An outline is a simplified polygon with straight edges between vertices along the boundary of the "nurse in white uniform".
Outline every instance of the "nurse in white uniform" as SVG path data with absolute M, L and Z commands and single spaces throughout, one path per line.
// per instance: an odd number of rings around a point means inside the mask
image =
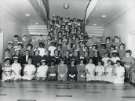
M 105 71 L 103 64 L 102 66 L 102 61 L 98 61 L 98 64 L 95 69 L 96 77 L 95 75 L 95 80 L 100 81 L 104 81 L 104 69 Z
M 18 57 L 13 57 L 14 61 L 15 62 L 11 65 L 12 71 L 13 80 L 17 80 L 21 79 L 21 77 L 20 73 L 22 68 L 20 64 L 19 62 L 18 64 Z
M 124 84 L 124 81 L 125 69 L 122 65 L 121 67 L 121 62 L 119 61 L 117 61 L 115 65 L 114 74 L 113 79 L 114 79 L 113 83 L 118 84 Z
M 5 59 L 3 67 L 2 68 L 2 72 L 3 70 L 2 75 L 2 81 L 9 81 L 13 80 L 12 73 L 12 69 L 10 64 L 11 62 L 12 61 L 8 58 L 9 59 Z
M 30 57 L 28 60 L 28 64 L 25 65 L 24 70 L 24 76 L 21 78 L 24 80 L 32 80 L 35 76 L 36 68 L 32 63 L 32 59 Z
M 86 72 L 86 81 L 91 81 L 95 79 L 95 64 L 94 66 L 93 61 L 90 57 L 89 62 L 86 66 L 85 68 Z
M 41 66 L 38 67 L 36 75 L 36 79 L 39 80 L 45 80 L 47 76 L 48 66 L 46 64 L 46 60 L 41 60 Z
M 113 82 L 113 72 L 114 66 L 113 68 L 112 62 L 113 61 L 109 60 L 108 59 L 107 64 L 105 67 L 105 72 L 104 81 L 111 82 Z

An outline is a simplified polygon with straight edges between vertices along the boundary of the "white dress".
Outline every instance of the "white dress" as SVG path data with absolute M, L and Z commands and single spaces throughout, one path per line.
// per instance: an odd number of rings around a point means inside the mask
M 109 57 L 105 57 L 103 58 L 102 59 L 102 60 L 104 64 L 104 66 L 107 66 L 107 63 L 110 58 Z
M 111 66 L 106 66 L 105 70 L 106 74 L 104 77 L 104 81 L 111 82 L 113 82 L 113 67 Z
M 12 74 L 12 69 L 10 65 L 6 65 L 1 69 L 3 70 L 2 75 L 2 81 L 11 80 L 13 79 Z
M 93 64 L 87 64 L 85 68 L 87 72 L 86 73 L 86 80 L 88 81 L 95 80 L 95 75 L 94 77 L 95 71 L 95 65 Z
M 95 77 L 95 80 L 102 81 L 103 81 L 104 75 L 103 76 L 104 70 L 104 66 L 96 66 L 95 72 L 97 73 Z
M 35 66 L 31 64 L 27 64 L 26 66 L 25 64 L 24 71 L 24 77 L 23 75 L 22 79 L 27 80 L 32 80 L 33 79 L 35 75 L 34 74 L 36 70 Z
M 124 77 L 125 71 L 124 67 L 120 66 L 116 66 L 114 71 L 115 75 L 113 77 L 114 80 L 113 83 L 118 84 L 123 84 L 124 82 Z
M 45 49 L 43 48 L 38 48 L 39 52 L 39 54 L 42 58 L 45 54 Z
M 46 64 L 45 66 L 41 65 L 37 70 L 36 76 L 39 77 L 41 77 L 46 78 L 48 69 L 48 66 Z
M 54 52 L 56 49 L 56 47 L 54 46 L 49 46 L 48 50 L 50 51 L 50 56 L 54 56 Z
M 20 73 L 21 71 L 21 65 L 18 63 L 13 63 L 11 66 L 13 72 L 12 75 L 14 80 L 20 79 L 21 77 Z

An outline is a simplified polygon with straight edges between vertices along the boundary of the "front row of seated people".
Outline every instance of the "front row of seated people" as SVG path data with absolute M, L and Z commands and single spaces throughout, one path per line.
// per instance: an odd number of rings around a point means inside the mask
M 83 60 L 80 60 L 80 63 L 76 65 L 76 62 L 73 58 L 70 63 L 71 64 L 65 64 L 64 60 L 62 59 L 61 59 L 59 64 L 57 65 L 55 65 L 54 61 L 52 61 L 50 66 L 48 66 L 46 60 L 41 60 L 41 65 L 38 67 L 34 67 L 36 66 L 32 64 L 32 60 L 33 59 L 29 58 L 27 64 L 26 64 L 23 69 L 18 61 L 18 57 L 14 57 L 14 61 L 10 66 L 10 61 L 11 60 L 7 59 L 4 61 L 4 65 L 2 69 L 2 81 L 6 81 L 23 80 L 40 80 L 57 81 L 55 80 L 62 81 L 94 81 L 105 81 L 113 83 L 118 83 L 123 84 L 124 82 L 125 72 L 125 68 L 121 65 L 121 61 L 117 60 L 116 64 L 113 65 L 111 60 L 108 60 L 106 65 L 104 66 L 103 67 L 102 61 L 98 61 L 98 65 L 93 64 L 93 60 L 90 58 L 87 64 L 85 65 Z M 21 73 L 22 72 L 24 73 Z

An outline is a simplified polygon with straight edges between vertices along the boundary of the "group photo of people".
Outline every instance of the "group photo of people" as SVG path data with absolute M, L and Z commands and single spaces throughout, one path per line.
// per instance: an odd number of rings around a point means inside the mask
M 126 48 L 126 44 L 123 43 L 119 36 L 103 36 L 102 41 L 98 42 L 91 37 L 89 35 L 85 30 L 84 25 L 84 20 L 80 19 L 67 17 L 68 18 L 57 16 L 53 16 L 48 22 L 48 34 L 45 40 L 40 40 L 33 44 L 32 38 L 28 35 L 18 36 L 20 35 L 14 35 L 11 41 L 10 39 L 8 43 L 6 50 L 5 48 L 3 54 L 3 60 L 0 69 L 0 73 L 1 81 L 5 82 L 12 81 L 32 80 L 51 81 L 59 81 L 66 82 L 64 81 L 81 82 L 100 81 L 113 83 L 116 84 L 123 84 L 126 82 L 135 83 L 135 60 L 132 56 L 132 51 Z

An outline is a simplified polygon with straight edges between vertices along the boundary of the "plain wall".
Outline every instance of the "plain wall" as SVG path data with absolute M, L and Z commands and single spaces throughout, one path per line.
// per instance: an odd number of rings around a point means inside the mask
M 112 21 L 104 26 L 105 30 L 104 31 L 105 35 L 115 36 L 116 35 L 120 36 L 122 41 L 127 45 L 127 49 L 131 49 L 133 51 L 134 57 L 135 55 L 135 44 L 134 46 L 135 40 L 134 42 L 135 38 L 135 2 L 134 0 L 130 0 L 130 2 L 128 2 L 127 6 L 127 10 L 120 15 Z

